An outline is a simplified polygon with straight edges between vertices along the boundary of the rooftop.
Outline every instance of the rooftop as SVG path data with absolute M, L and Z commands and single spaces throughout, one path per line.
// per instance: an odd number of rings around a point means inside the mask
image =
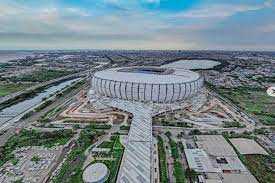
M 195 137 L 197 138 L 197 140 L 196 144 L 197 142 L 198 147 L 203 149 L 210 155 L 219 157 L 220 156 L 237 156 L 234 150 L 228 143 L 224 138 L 222 135 L 199 135 Z
M 190 168 L 195 170 L 197 172 L 220 172 L 222 171 L 217 168 L 213 167 L 213 166 L 210 159 L 206 153 L 203 149 L 184 149 L 185 154 L 187 159 L 188 164 Z
M 122 100 L 116 99 L 112 99 L 110 100 L 106 99 L 105 103 L 110 106 L 121 109 L 122 110 L 127 111 L 133 114 L 133 118 L 128 136 L 128 141 L 126 145 L 119 171 L 118 177 L 117 181 L 123 183 L 147 183 L 151 182 L 151 157 L 152 135 L 152 127 L 151 108 L 141 103 Z
M 93 182 L 98 182 L 107 179 L 107 177 L 109 173 L 109 171 L 105 164 L 101 163 L 97 163 L 90 165 L 87 167 L 85 169 L 83 173 L 83 178 L 84 182 L 92 183 Z
M 172 72 L 168 74 L 157 74 L 153 73 L 147 69 L 146 73 L 142 72 L 133 72 L 132 73 L 131 68 L 128 67 L 124 68 L 115 68 L 109 69 L 102 71 L 96 72 L 94 75 L 95 77 L 107 80 L 110 80 L 122 82 L 142 83 L 153 84 L 162 84 L 191 82 L 196 80 L 200 78 L 200 75 L 197 73 L 192 71 L 179 69 L 173 69 L 174 72 Z M 129 72 L 126 71 L 130 68 Z M 121 70 L 125 70 L 122 73 Z M 143 70 L 145 69 L 142 66 Z M 151 67 L 148 68 L 151 69 Z
M 167 64 L 166 64 L 161 67 L 165 68 L 169 68 L 186 69 L 208 69 L 212 68 L 217 65 L 220 65 L 220 62 L 215 61 L 211 60 L 180 60 L 175 62 Z

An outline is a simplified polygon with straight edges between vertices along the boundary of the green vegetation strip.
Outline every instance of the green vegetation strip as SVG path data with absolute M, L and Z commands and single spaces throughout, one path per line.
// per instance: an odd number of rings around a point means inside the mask
M 162 138 L 159 136 L 157 136 L 158 142 L 158 148 L 159 162 L 159 166 L 160 182 L 163 183 L 167 183 L 169 182 L 168 178 L 168 174 L 166 158 L 166 154 L 164 144 Z
M 192 128 L 193 126 L 194 125 L 184 122 L 170 121 L 162 120 L 159 122 L 156 121 L 154 122 L 162 126 L 172 126 L 179 127 L 188 128 Z
M 123 145 L 120 142 L 119 137 L 117 134 L 116 136 L 112 136 L 111 141 L 113 142 L 113 146 L 109 155 L 107 155 L 107 158 L 110 158 L 110 160 L 96 160 L 93 162 L 91 163 L 101 162 L 99 163 L 104 163 L 108 168 L 110 172 L 110 174 L 108 178 L 107 183 L 112 183 L 116 182 L 117 177 L 121 161 L 123 155 L 124 149 Z
M 174 163 L 174 175 L 176 179 L 176 183 L 184 183 L 186 182 L 185 175 L 184 176 L 185 172 L 184 167 L 183 169 L 181 162 L 180 164 L 180 160 L 175 160 Z
M 29 84 L 25 84 L 13 83 L 8 83 L 6 84 L 0 84 L 0 97 L 2 97 L 10 94 L 13 93 L 20 91 L 30 86 Z
M 70 130 L 62 130 L 51 132 L 39 132 L 35 130 L 22 130 L 19 134 L 12 136 L 0 150 L 0 166 L 1 166 L 6 162 L 14 158 L 14 156 L 12 152 L 17 148 L 23 147 L 26 146 L 37 146 L 52 147 L 56 145 L 62 145 L 68 142 L 69 139 L 73 136 L 73 132 Z
M 11 77 L 10 80 L 14 82 L 43 82 L 51 80 L 68 75 L 73 73 L 74 72 L 64 70 L 60 70 L 46 69 L 42 69 L 34 72 L 30 74 L 25 74 L 18 76 Z
M 177 143 L 170 137 L 172 136 L 170 132 L 166 132 L 166 134 L 164 134 L 168 137 L 169 141 L 169 144 L 171 148 L 171 153 L 174 160 L 174 168 L 173 173 L 175 177 L 176 181 L 176 183 L 184 183 L 186 182 L 185 175 L 185 171 L 183 167 L 182 168 L 181 159 L 179 153 L 178 147 Z
M 120 126 L 120 130 L 130 130 L 130 126 L 128 126 L 122 125 L 124 126 Z
M 98 131 L 95 130 L 88 127 L 83 130 L 82 130 L 79 138 L 76 143 L 76 144 L 73 149 L 68 156 L 68 157 L 62 166 L 57 176 L 53 178 L 52 182 L 57 183 L 63 182 L 70 183 L 82 183 L 82 175 L 83 171 L 82 167 L 86 157 L 85 157 L 84 153 L 87 148 L 93 143 L 95 142 L 98 136 L 103 135 L 104 132 Z
M 247 127 L 239 122 L 235 121 L 233 122 L 224 122 L 224 126 L 222 127 L 227 128 L 234 128 L 232 127 L 239 128 L 243 128 Z

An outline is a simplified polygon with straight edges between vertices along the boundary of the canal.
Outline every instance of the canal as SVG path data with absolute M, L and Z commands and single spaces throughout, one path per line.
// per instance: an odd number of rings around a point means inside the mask
M 75 78 L 77 79 L 67 80 L 62 82 L 58 84 L 51 86 L 44 90 L 36 94 L 33 98 L 27 99 L 23 101 L 6 108 L 0 111 L 0 129 L 5 124 L 11 122 L 9 121 L 15 122 L 14 118 L 16 118 L 22 114 L 27 111 L 35 107 L 40 104 L 43 100 L 45 98 L 47 98 L 59 91 L 70 85 L 74 82 L 78 80 L 79 80 L 79 78 Z

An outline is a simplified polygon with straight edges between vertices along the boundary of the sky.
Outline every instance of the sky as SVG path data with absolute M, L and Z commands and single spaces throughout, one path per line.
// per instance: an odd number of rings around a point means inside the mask
M 0 0 L 0 49 L 159 49 L 164 50 L 168 49 L 187 50 L 275 50 L 275 0 Z

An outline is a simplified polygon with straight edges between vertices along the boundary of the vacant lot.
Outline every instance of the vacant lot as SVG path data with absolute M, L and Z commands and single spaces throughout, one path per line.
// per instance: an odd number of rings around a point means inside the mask
M 268 155 L 268 154 L 257 142 L 252 139 L 242 138 L 231 138 L 230 141 L 236 148 L 241 154 L 257 154 Z
M 26 88 L 30 86 L 27 84 L 19 84 L 13 83 L 9 83 L 7 84 L 0 84 L 0 97 L 8 95 L 12 93 L 17 92 Z
M 275 98 L 267 95 L 266 91 L 264 89 L 256 88 L 240 87 L 238 88 L 230 89 L 222 88 L 218 88 L 217 91 L 222 95 L 241 107 L 245 111 L 254 115 L 263 123 L 267 125 L 275 125 Z

